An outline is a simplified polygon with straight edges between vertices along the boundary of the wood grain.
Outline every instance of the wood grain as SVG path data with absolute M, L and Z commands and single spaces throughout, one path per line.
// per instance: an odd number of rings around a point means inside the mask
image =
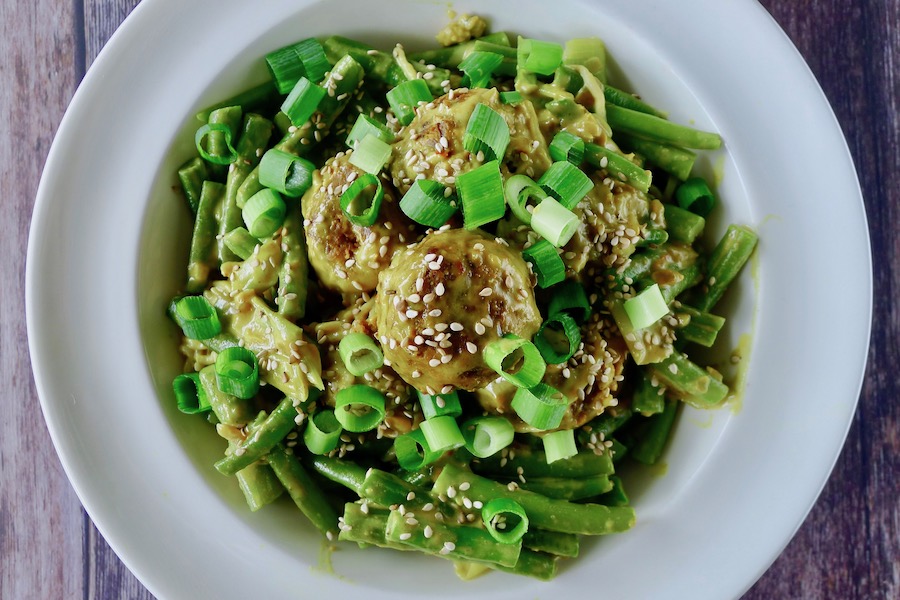
M 870 223 L 876 284 L 874 325 L 866 383 L 846 446 L 816 506 L 785 551 L 744 599 L 900 599 L 900 379 L 896 374 L 900 364 L 900 304 L 894 301 L 900 291 L 900 56 L 900 0 L 760 0 L 797 45 L 821 83 L 847 136 L 864 191 Z M 5 419 L 0 420 L 0 598 L 152 599 L 150 595 L 112 552 L 85 514 L 64 475 L 42 419 L 27 356 L 24 316 L 24 261 L 29 220 L 41 168 L 64 109 L 86 69 L 138 0 L 35 0 L 31 2 L 0 2 L 0 227 L 0 379 L 5 387 Z

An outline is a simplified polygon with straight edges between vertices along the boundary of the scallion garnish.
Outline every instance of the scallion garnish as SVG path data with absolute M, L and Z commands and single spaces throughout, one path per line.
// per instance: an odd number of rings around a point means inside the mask
M 549 146 L 550 157 L 555 161 L 565 161 L 577 166 L 580 165 L 584 157 L 585 148 L 585 144 L 584 140 L 567 131 L 559 131 L 554 137 Z
M 419 402 L 426 420 L 440 416 L 447 416 L 456 417 L 462 415 L 462 410 L 457 391 L 454 391 L 448 394 L 430 395 L 418 392 Z
M 195 134 L 195 145 L 200 156 L 205 160 L 213 164 L 226 165 L 233 162 L 237 159 L 238 154 L 232 143 L 232 138 L 233 134 L 231 128 L 227 125 L 223 123 L 208 123 L 200 127 Z M 217 132 L 221 134 L 229 153 L 225 156 L 209 153 L 202 142 L 213 132 Z
M 303 126 L 315 112 L 326 94 L 325 90 L 305 77 L 301 77 L 297 82 L 283 103 L 281 109 L 288 117 L 293 125 L 297 127 Z
M 402 469 L 409 471 L 416 471 L 434 462 L 442 456 L 442 452 L 438 451 L 433 451 L 429 445 L 423 433 L 420 429 L 416 429 L 408 433 L 396 437 L 393 446 L 398 463 Z
M 381 123 L 368 115 L 360 114 L 347 137 L 345 142 L 348 147 L 355 149 L 358 142 L 368 135 L 372 135 L 384 142 L 390 144 L 394 139 L 394 134 Z
M 345 216 L 354 224 L 359 226 L 368 227 L 376 223 L 384 195 L 383 185 L 378 177 L 369 173 L 363 173 L 354 180 L 346 191 L 341 195 L 340 202 L 341 208 Z
M 675 198 L 679 206 L 693 213 L 705 218 L 709 215 L 715 203 L 715 199 L 713 194 L 704 179 L 700 177 L 692 177 L 680 185 L 675 192 Z
M 653 284 L 641 292 L 636 296 L 629 299 L 624 302 L 624 309 L 632 325 L 636 329 L 643 329 L 655 323 L 670 311 L 657 284 Z
M 540 383 L 529 389 L 522 388 L 518 389 L 510 405 L 516 413 L 525 423 L 538 430 L 548 430 L 558 428 L 569 404 L 568 400 L 562 393 L 548 385 Z
M 286 213 L 286 206 L 279 193 L 271 189 L 262 189 L 247 200 L 242 210 L 243 219 L 250 234 L 258 238 L 265 238 L 270 236 L 282 226 Z
M 522 252 L 524 259 L 531 264 L 537 279 L 538 287 L 546 288 L 564 280 L 565 276 L 565 265 L 556 248 L 546 240 L 541 239 Z
M 489 86 L 491 78 L 494 72 L 500 65 L 503 61 L 503 56 L 494 52 L 476 51 L 472 51 L 459 65 L 458 69 L 466 74 L 463 80 L 464 86 L 472 88 L 485 88 Z
M 382 422 L 385 414 L 385 398 L 383 394 L 370 386 L 362 385 L 354 385 L 338 391 L 335 397 L 335 415 L 340 424 L 348 431 L 356 433 L 372 430 Z
M 468 122 L 463 139 L 463 145 L 465 149 L 473 154 L 483 153 L 487 161 L 502 160 L 510 140 L 510 133 L 508 124 L 501 115 L 485 104 L 477 104 Z
M 427 103 L 432 101 L 433 97 L 426 82 L 421 79 L 413 79 L 401 83 L 387 92 L 386 96 L 389 104 L 393 110 L 394 114 L 402 125 L 407 125 L 412 121 L 415 116 L 415 111 L 420 103 Z
M 430 449 L 434 452 L 443 452 L 464 446 L 465 441 L 454 417 L 450 416 L 439 416 L 422 422 L 419 426 Z
M 485 363 L 506 380 L 521 388 L 530 388 L 538 384 L 544 376 L 546 365 L 535 345 L 529 341 L 513 334 L 506 334 L 503 338 L 490 342 L 484 349 L 483 356 Z
M 315 83 L 320 82 L 330 67 L 322 45 L 314 38 L 308 38 L 297 43 L 281 48 L 266 55 L 266 62 L 280 94 L 286 94 L 291 91 L 301 77 L 306 77 Z
M 518 69 L 542 75 L 551 75 L 562 62 L 563 52 L 563 47 L 556 43 L 520 37 L 517 45 L 517 61 Z
M 401 211 L 414 221 L 422 225 L 435 228 L 443 226 L 456 212 L 457 208 L 452 204 L 453 200 L 445 195 L 446 187 L 438 182 L 432 180 L 420 179 L 413 182 L 399 204 Z
M 255 396 L 259 388 L 259 367 L 256 355 L 252 351 L 240 346 L 232 346 L 219 352 L 215 364 L 215 370 L 217 387 L 224 393 L 243 399 L 249 399 Z
M 174 315 L 178 324 L 182 329 L 185 336 L 190 339 L 203 340 L 213 337 L 221 333 L 222 327 L 216 309 L 202 296 L 185 296 L 175 302 Z
M 574 456 L 578 453 L 574 437 L 574 431 L 569 429 L 548 433 L 543 436 L 543 445 L 547 463 L 550 464 L 554 462 Z
M 324 409 L 316 412 L 308 418 L 308 423 L 303 435 L 304 442 L 309 452 L 315 455 L 324 455 L 336 449 L 340 444 L 340 439 L 343 429 L 332 410 Z
M 173 389 L 179 411 L 186 414 L 197 414 L 209 411 L 211 407 L 209 402 L 207 393 L 200 382 L 198 373 L 186 373 L 177 376 L 173 381 Z
M 511 176 L 507 179 L 504 185 L 504 195 L 507 203 L 516 217 L 525 224 L 530 225 L 532 218 L 532 213 L 528 209 L 529 205 L 529 201 L 533 201 L 532 209 L 547 197 L 547 194 L 536 182 L 526 175 L 520 174 Z
M 526 512 L 519 503 L 509 498 L 498 497 L 490 500 L 482 507 L 482 519 L 488 533 L 498 542 L 504 544 L 514 544 L 519 542 L 528 530 L 529 522 Z
M 500 95 L 501 102 L 505 104 L 516 104 L 522 102 L 523 98 L 520 92 L 516 91 L 509 91 L 505 92 L 501 92 Z
M 590 318 L 591 312 L 591 306 L 583 286 L 578 282 L 574 280 L 566 280 L 554 288 L 548 307 L 548 314 L 551 316 L 561 313 L 567 313 L 572 316 L 579 325 L 585 323 Z
M 465 422 L 461 428 L 462 433 L 466 443 L 466 448 L 470 453 L 479 458 L 487 458 L 495 454 L 512 443 L 516 429 L 509 420 L 503 417 L 491 416 L 482 416 L 473 418 Z
M 557 199 L 562 206 L 568 209 L 572 210 L 594 186 L 593 182 L 580 168 L 568 161 L 558 161 L 553 163 L 537 182 L 547 193 Z
M 375 135 L 367 135 L 357 143 L 356 148 L 350 155 L 349 162 L 364 171 L 373 175 L 377 175 L 389 160 L 391 155 L 391 146 Z
M 261 185 L 273 189 L 286 196 L 294 198 L 301 197 L 312 185 L 312 175 L 316 166 L 311 162 L 305 159 L 274 148 L 267 151 L 262 158 L 259 165 L 259 181 Z
M 566 313 L 558 313 L 548 317 L 542 324 L 534 338 L 534 343 L 544 360 L 549 364 L 561 364 L 567 362 L 575 353 L 578 349 L 581 339 L 580 329 L 574 319 Z
M 457 189 L 462 205 L 465 229 L 473 229 L 502 218 L 506 212 L 506 207 L 503 190 L 503 180 L 499 167 L 499 161 L 494 160 L 461 175 L 457 179 Z
M 362 376 L 384 365 L 383 353 L 371 337 L 362 333 L 355 332 L 346 334 L 341 340 L 338 348 L 339 354 L 347 370 L 354 376 Z
M 567 209 L 553 198 L 547 197 L 532 211 L 532 228 L 546 240 L 556 247 L 562 247 L 572 238 L 581 222 L 577 216 L 572 211 Z

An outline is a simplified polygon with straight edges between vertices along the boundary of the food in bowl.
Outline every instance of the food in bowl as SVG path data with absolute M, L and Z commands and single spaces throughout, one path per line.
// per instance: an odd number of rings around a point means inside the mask
M 451 560 L 464 579 L 496 569 L 546 580 L 555 577 L 560 559 L 578 555 L 580 535 L 605 535 L 629 530 L 636 518 L 616 471 L 625 459 L 653 465 L 662 454 L 681 403 L 717 407 L 731 391 L 715 369 L 701 367 L 689 356 L 696 345 L 712 347 L 726 320 L 712 311 L 755 248 L 756 234 L 733 224 L 709 251 L 700 239 L 716 200 L 706 181 L 691 175 L 697 149 L 717 149 L 720 136 L 671 123 L 662 111 L 608 83 L 604 43 L 594 38 L 557 43 L 490 32 L 479 17 L 463 16 L 438 37 L 449 46 L 408 55 L 399 43 L 390 53 L 338 36 L 305 39 L 266 56 L 272 80 L 202 112 L 195 139 L 198 153 L 177 172 L 194 221 L 184 293 L 171 300 L 169 315 L 182 329 L 185 372 L 172 383 L 180 410 L 209 419 L 228 446 L 215 469 L 236 479 L 252 511 L 287 495 L 329 540 L 424 552 Z

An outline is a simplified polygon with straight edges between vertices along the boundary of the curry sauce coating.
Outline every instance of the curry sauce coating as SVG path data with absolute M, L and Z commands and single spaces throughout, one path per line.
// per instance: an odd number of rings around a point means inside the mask
M 454 389 L 477 390 L 496 378 L 496 373 L 484 362 L 482 354 L 486 346 L 506 334 L 514 334 L 529 340 L 538 329 L 541 319 L 532 290 L 531 276 L 525 263 L 518 253 L 480 232 L 455 229 L 432 232 L 417 244 L 397 254 L 390 267 L 381 273 L 376 298 L 376 325 L 384 353 L 397 373 L 412 386 L 426 394 L 448 393 Z
M 304 195 L 301 201 L 310 264 L 324 287 L 340 293 L 354 295 L 375 290 L 379 272 L 388 266 L 394 252 L 410 241 L 412 224 L 399 209 L 396 194 L 388 182 L 383 182 L 384 198 L 377 222 L 367 227 L 352 224 L 341 209 L 340 200 L 342 194 L 356 178 L 362 176 L 365 172 L 349 163 L 349 153 L 340 153 L 313 174 L 313 185 Z

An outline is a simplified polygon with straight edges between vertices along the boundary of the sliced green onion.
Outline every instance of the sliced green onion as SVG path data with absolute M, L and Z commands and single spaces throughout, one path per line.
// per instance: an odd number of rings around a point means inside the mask
M 483 357 L 486 364 L 505 379 L 520 388 L 530 388 L 538 384 L 543 377 L 546 369 L 546 364 L 534 344 L 527 340 L 512 334 L 507 334 L 502 338 L 489 343 L 484 349 Z
M 340 437 L 344 431 L 332 410 L 326 409 L 317 412 L 310 416 L 303 436 L 304 442 L 309 452 L 315 455 L 324 455 L 338 448 L 341 442 Z
M 423 434 L 429 448 L 434 452 L 443 452 L 464 446 L 465 442 L 456 420 L 451 416 L 439 416 L 422 422 L 419 426 L 420 430 Z
M 370 174 L 377 175 L 389 160 L 391 155 L 391 146 L 374 135 L 368 135 L 359 141 L 355 150 L 350 154 L 349 162 L 355 166 Z
M 275 190 L 286 196 L 294 198 L 300 197 L 312 186 L 312 175 L 315 170 L 315 164 L 305 159 L 274 148 L 267 151 L 263 156 L 259 164 L 259 181 L 261 185 Z
M 585 144 L 584 140 L 567 131 L 559 131 L 554 137 L 549 147 L 550 156 L 555 161 L 565 161 L 579 166 L 584 158 Z
M 500 65 L 503 61 L 503 56 L 493 52 L 477 51 L 473 51 L 458 65 L 459 70 L 465 73 L 465 77 L 463 81 L 464 86 L 472 88 L 485 88 L 489 86 L 490 80 L 494 72 Z
M 224 239 L 224 245 L 242 260 L 248 259 L 253 253 L 255 249 L 260 243 L 258 239 L 254 237 L 243 227 L 238 227 L 225 234 Z
M 568 65 L 583 65 L 596 77 L 601 81 L 605 83 L 606 79 L 606 52 L 604 42 L 598 38 L 594 37 L 592 38 L 578 38 L 567 41 L 564 51 L 563 58 L 564 63 Z
M 529 522 L 526 512 L 519 503 L 509 498 L 498 497 L 491 500 L 482 507 L 482 519 L 488 532 L 497 542 L 505 544 L 514 544 L 520 541 L 528 530 Z
M 457 179 L 457 189 L 462 205 L 465 229 L 473 229 L 500 219 L 505 215 L 506 209 L 503 187 L 503 180 L 499 167 L 499 161 L 493 160 L 473 170 L 460 175 Z
M 676 189 L 675 198 L 679 206 L 704 218 L 708 216 L 716 202 L 713 194 L 704 179 L 699 177 L 692 177 L 683 183 Z
M 360 114 L 347 137 L 345 142 L 348 147 L 355 149 L 358 143 L 368 135 L 372 135 L 386 143 L 391 143 L 394 139 L 394 134 L 381 123 L 367 115 Z
M 484 416 L 471 419 L 464 423 L 461 429 L 466 443 L 466 448 L 470 453 L 479 458 L 487 458 L 512 444 L 515 432 L 515 428 L 509 420 L 503 417 L 491 416 Z
M 412 121 L 415 116 L 415 112 L 420 103 L 427 103 L 432 101 L 433 97 L 426 82 L 421 79 L 413 79 L 401 83 L 387 92 L 386 96 L 389 104 L 393 110 L 395 115 L 402 125 L 407 125 Z
M 305 77 L 301 77 L 291 91 L 281 106 L 281 111 L 287 115 L 294 126 L 300 127 L 306 123 L 315 112 L 326 94 L 325 90 Z
M 202 296 L 185 296 L 178 300 L 175 305 L 174 315 L 185 336 L 191 339 L 202 340 L 213 337 L 221 333 L 222 327 L 216 309 Z
M 457 208 L 452 204 L 453 200 L 445 195 L 445 186 L 436 181 L 423 179 L 419 179 L 414 182 L 401 200 L 400 205 L 401 211 L 414 221 L 422 225 L 435 228 L 443 226 L 456 212 Z
M 242 211 L 243 219 L 250 234 L 255 237 L 260 238 L 269 237 L 282 226 L 286 213 L 286 205 L 277 191 L 265 188 L 259 191 L 247 200 Z
M 384 195 L 382 183 L 378 177 L 369 173 L 364 173 L 353 181 L 346 191 L 341 195 L 340 204 L 344 214 L 354 225 L 369 227 L 375 223 L 379 214 Z
M 462 415 L 462 409 L 459 398 L 458 393 L 454 391 L 448 394 L 432 395 L 424 394 L 418 391 L 419 402 L 426 420 L 441 416 L 449 416 L 456 417 Z
M 562 62 L 563 54 L 563 47 L 556 43 L 520 37 L 518 39 L 517 51 L 518 65 L 519 70 L 523 70 L 543 75 L 551 75 Z
M 537 183 L 549 194 L 558 200 L 563 207 L 572 210 L 594 186 L 590 178 L 577 166 L 567 161 L 556 161 L 541 177 Z
M 565 280 L 565 265 L 556 248 L 546 240 L 541 239 L 522 252 L 524 259 L 531 264 L 537 279 L 538 287 L 546 288 Z
M 440 458 L 443 453 L 439 451 L 433 451 L 429 445 L 423 433 L 419 428 L 408 433 L 396 437 L 393 448 L 398 462 L 401 468 L 408 471 L 416 471 L 434 462 Z
M 528 206 L 535 206 L 545 199 L 548 195 L 539 185 L 526 175 L 520 174 L 516 174 L 507 179 L 504 185 L 504 195 L 507 203 L 516 217 L 524 223 L 530 225 L 532 218 L 532 212 L 528 210 Z M 531 200 L 535 201 L 535 205 L 528 205 Z
M 382 422 L 385 414 L 385 398 L 383 394 L 374 388 L 364 385 L 354 385 L 338 391 L 335 397 L 335 416 L 339 422 L 347 431 L 357 433 L 372 430 Z
M 196 414 L 206 412 L 211 408 L 205 388 L 201 385 L 198 373 L 186 373 L 177 376 L 173 381 L 173 389 L 179 411 L 186 414 Z
M 483 153 L 487 161 L 502 160 L 510 140 L 510 133 L 508 124 L 502 116 L 485 104 L 477 104 L 468 122 L 463 139 L 463 147 L 473 154 Z
M 641 292 L 636 296 L 629 299 L 624 302 L 624 309 L 632 325 L 636 329 L 643 329 L 655 323 L 670 311 L 657 284 L 654 284 Z
M 522 388 L 518 389 L 510 405 L 516 413 L 525 423 L 538 430 L 548 430 L 558 428 L 569 404 L 568 400 L 562 393 L 546 384 L 541 383 L 529 389 Z
M 532 211 L 532 228 L 548 242 L 557 247 L 562 247 L 572 238 L 581 223 L 580 219 L 571 210 L 567 209 L 553 198 L 547 197 Z
M 505 104 L 517 104 L 522 102 L 523 98 L 520 92 L 516 91 L 510 91 L 506 92 L 501 92 L 500 95 L 501 102 Z
M 266 55 L 266 62 L 280 94 L 288 94 L 300 78 L 305 76 L 314 82 L 321 81 L 330 66 L 321 44 L 313 37 L 294 44 L 281 48 Z
M 217 386 L 221 392 L 243 399 L 253 398 L 259 390 L 259 367 L 256 355 L 252 351 L 240 346 L 232 346 L 219 352 L 215 364 L 215 370 Z
M 571 315 L 579 325 L 587 322 L 591 314 L 591 306 L 583 286 L 575 280 L 567 280 L 555 288 L 549 302 L 548 309 L 548 315 L 552 316 L 556 314 L 565 312 Z
M 221 123 L 211 123 L 200 126 L 195 135 L 195 145 L 200 156 L 205 160 L 211 163 L 221 165 L 226 165 L 232 163 L 238 158 L 238 154 L 232 143 L 232 130 L 227 124 Z M 222 156 L 210 154 L 204 146 L 204 139 L 214 132 L 218 132 L 222 134 L 229 153 L 227 156 Z
M 339 354 L 347 370 L 354 376 L 362 376 L 384 365 L 383 353 L 371 337 L 362 333 L 355 332 L 346 334 L 341 340 L 338 348 Z
M 578 453 L 575 441 L 573 430 L 560 430 L 543 435 L 543 446 L 548 464 L 574 456 Z
M 544 360 L 549 364 L 562 364 L 568 361 L 578 349 L 581 339 L 579 326 L 571 316 L 565 313 L 558 313 L 549 317 L 543 322 L 534 339 L 534 343 Z

